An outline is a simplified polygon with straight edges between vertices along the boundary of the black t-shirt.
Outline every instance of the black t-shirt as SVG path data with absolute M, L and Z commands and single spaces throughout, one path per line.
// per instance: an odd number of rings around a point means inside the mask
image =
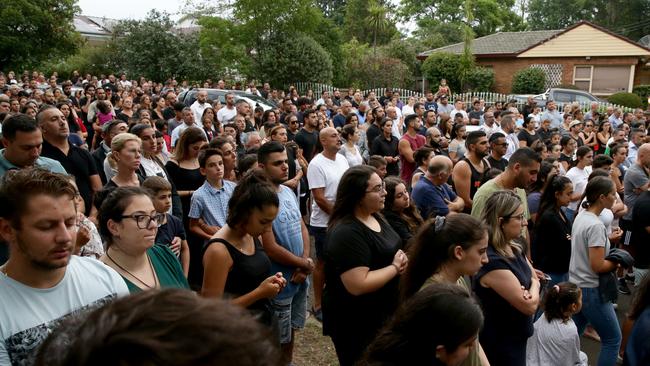
M 319 144 L 319 132 L 317 131 L 309 132 L 303 128 L 298 131 L 299 132 L 295 135 L 294 140 L 303 151 L 303 155 L 305 159 L 309 162 L 317 152 L 317 148 Z
M 186 236 L 182 221 L 175 217 L 169 214 L 165 214 L 167 219 L 166 223 L 159 226 L 158 229 L 155 240 L 156 244 L 164 245 L 169 247 L 171 244 L 174 237 L 179 237 L 183 240 L 186 240 Z
M 43 142 L 41 156 L 47 157 L 59 161 L 67 173 L 74 176 L 78 187 L 79 192 L 85 203 L 85 208 L 86 214 L 89 214 L 92 203 L 93 192 L 91 186 L 90 177 L 98 174 L 93 158 L 90 153 L 86 150 L 70 144 L 69 150 L 67 155 L 62 151 L 45 140 Z
M 521 141 L 526 141 L 528 147 L 529 147 L 536 141 L 541 139 L 539 135 L 535 134 L 535 135 L 530 134 L 527 130 L 522 129 L 519 133 L 518 136 L 518 140 Z
M 549 272 L 557 274 L 568 272 L 571 253 L 571 241 L 570 237 L 572 228 L 572 224 L 562 213 L 552 209 L 546 209 L 542 215 L 538 217 L 538 221 L 535 227 L 533 244 L 531 248 L 532 256 L 537 268 L 545 272 Z
M 646 191 L 641 194 L 635 203 L 632 213 L 632 229 L 631 244 L 634 249 L 635 268 L 647 269 L 650 268 L 650 235 L 646 228 L 650 226 L 650 192 Z
M 492 155 L 489 155 L 486 159 L 489 163 L 491 168 L 495 168 L 500 170 L 504 172 L 507 167 L 508 163 L 508 159 L 502 158 L 501 159 L 497 161 Z
M 378 136 L 382 134 L 381 129 L 380 127 L 373 123 L 371 126 L 369 126 L 366 132 L 367 144 L 368 142 L 368 148 L 370 149 L 372 148 L 372 144 L 377 136 Z
M 468 116 L 470 120 L 475 119 L 480 121 L 481 117 L 482 116 L 484 112 L 480 110 L 479 111 L 471 110 L 468 114 Z
M 372 148 L 370 150 L 370 155 L 375 155 L 396 157 L 399 155 L 398 148 L 399 141 L 395 136 L 391 136 L 390 142 L 382 135 L 375 138 L 372 144 Z M 391 175 L 395 176 L 399 175 L 399 166 L 397 161 L 392 163 L 388 163 L 386 168 L 387 170 L 387 175 Z
M 358 335 L 357 339 L 366 345 L 372 340 L 383 323 L 393 312 L 397 306 L 398 290 L 398 275 L 376 291 L 357 296 L 350 294 L 346 289 L 341 279 L 341 274 L 351 269 L 359 267 L 368 267 L 370 271 L 376 270 L 391 265 L 395 254 L 403 245 L 400 237 L 385 220 L 378 218 L 381 227 L 380 232 L 375 232 L 356 219 L 352 218 L 335 225 L 327 235 L 325 250 L 325 273 L 327 286 L 324 291 L 323 308 L 324 321 L 323 328 L 325 334 L 334 334 L 339 332 L 354 333 Z

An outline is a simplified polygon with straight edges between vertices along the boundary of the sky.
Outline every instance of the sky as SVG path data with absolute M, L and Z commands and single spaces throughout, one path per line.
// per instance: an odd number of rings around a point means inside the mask
M 84 15 L 103 17 L 114 19 L 143 19 L 150 10 L 154 8 L 160 11 L 165 11 L 172 14 L 177 13 L 185 2 L 181 0 L 114 0 L 105 1 L 91 0 L 79 0 L 78 5 L 81 9 L 81 14 Z

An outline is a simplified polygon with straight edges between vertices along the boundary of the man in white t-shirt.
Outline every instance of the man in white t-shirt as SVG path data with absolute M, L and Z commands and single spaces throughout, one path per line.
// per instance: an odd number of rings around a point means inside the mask
M 233 119 L 237 115 L 237 111 L 235 107 L 234 94 L 230 93 L 225 95 L 226 105 L 220 109 L 217 113 L 216 118 L 220 123 L 224 124 Z
M 593 150 L 587 146 L 581 146 L 576 152 L 577 164 L 568 171 L 565 176 L 570 179 L 573 185 L 573 192 L 574 192 L 568 207 L 571 212 L 572 220 L 578 212 L 579 205 L 587 184 L 589 175 L 591 172 L 591 167 L 593 160 Z
M 0 365 L 31 365 L 41 344 L 55 327 L 69 315 L 102 305 L 119 296 L 129 294 L 124 281 L 118 273 L 96 260 L 72 255 L 76 245 L 78 219 L 75 202 L 77 191 L 64 175 L 36 169 L 26 169 L 10 173 L 0 188 L 0 234 L 10 247 L 10 258 L 0 269 Z
M 308 183 L 312 194 L 312 201 L 310 221 L 310 233 L 314 236 L 317 260 L 315 269 L 313 273 L 314 300 L 313 305 L 314 315 L 317 319 L 322 320 L 320 309 L 324 282 L 324 264 L 323 260 L 325 236 L 329 219 L 336 197 L 339 181 L 349 166 L 346 158 L 338 153 L 340 140 L 337 130 L 328 126 L 320 131 L 319 137 L 323 150 L 310 161 L 307 172 Z
M 183 123 L 175 128 L 172 132 L 171 137 L 171 146 L 175 147 L 177 142 L 181 135 L 187 128 L 194 127 L 198 128 L 202 132 L 205 137 L 207 142 L 207 136 L 204 130 L 200 126 L 195 123 L 194 114 L 190 108 L 186 107 L 182 111 L 183 119 Z
M 207 108 L 212 106 L 207 102 L 208 94 L 206 90 L 202 90 L 197 93 L 197 98 L 194 103 L 190 107 L 190 108 L 194 114 L 194 120 L 199 122 L 202 120 L 203 112 Z

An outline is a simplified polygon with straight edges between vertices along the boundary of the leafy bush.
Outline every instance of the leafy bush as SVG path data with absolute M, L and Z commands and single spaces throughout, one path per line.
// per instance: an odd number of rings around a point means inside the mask
M 374 57 L 370 55 L 363 58 L 360 67 L 356 69 L 356 73 L 352 79 L 353 84 L 359 85 L 363 89 L 382 87 L 388 87 L 407 88 L 411 86 L 413 81 L 411 72 L 406 64 L 400 59 L 381 56 Z
M 474 67 L 469 73 L 467 77 L 467 86 L 468 91 L 480 92 L 484 92 L 491 91 L 494 84 L 495 79 L 495 75 L 493 70 L 489 68 L 479 67 Z
M 608 102 L 630 108 L 638 108 L 643 106 L 642 101 L 638 94 L 624 92 L 620 92 L 612 95 L 608 97 Z
M 646 109 L 648 106 L 648 98 L 650 95 L 650 85 L 639 85 L 633 88 L 633 93 L 639 96 L 640 97 L 643 104 L 643 108 Z
M 512 84 L 512 93 L 519 94 L 538 94 L 544 92 L 545 87 L 546 75 L 544 71 L 539 68 L 534 68 L 530 68 L 522 69 L 515 73 Z
M 267 81 L 272 85 L 285 86 L 297 80 L 308 82 L 330 83 L 333 76 L 333 69 L 331 57 L 324 48 L 317 43 L 312 37 L 304 34 L 294 34 L 290 36 L 280 35 L 272 39 L 260 49 L 254 63 L 254 70 L 259 79 Z
M 441 79 L 446 79 L 449 86 L 453 92 L 461 91 L 460 78 L 459 80 L 461 65 L 461 57 L 455 54 L 442 52 L 432 54 L 426 59 L 422 65 L 422 73 L 428 80 L 430 85 L 434 86 L 438 85 Z

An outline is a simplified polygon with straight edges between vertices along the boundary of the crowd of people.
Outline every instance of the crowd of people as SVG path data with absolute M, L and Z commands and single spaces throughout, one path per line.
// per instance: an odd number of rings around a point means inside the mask
M 227 93 L 224 102 L 208 99 L 208 88 L 228 89 L 224 80 L 205 82 L 190 107 L 177 100 L 187 83 L 128 80 L 126 75 L 49 77 L 37 72 L 0 74 L 0 117 L 3 146 L 0 156 L 0 365 L 177 364 L 292 365 L 295 341 L 310 314 L 323 324 L 323 333 L 332 339 L 340 365 L 588 365 L 579 341 L 582 334 L 602 342 L 596 365 L 650 365 L 650 144 L 644 110 L 628 113 L 594 104 L 585 112 L 577 105 L 548 102 L 543 110 L 531 99 L 521 107 L 514 101 L 452 100 L 445 81 L 421 98 L 402 99 L 388 88 L 382 96 L 352 90 L 302 94 L 249 83 L 247 91 L 269 100 L 268 110 Z M 619 294 L 634 295 L 633 307 L 620 325 L 616 313 Z

